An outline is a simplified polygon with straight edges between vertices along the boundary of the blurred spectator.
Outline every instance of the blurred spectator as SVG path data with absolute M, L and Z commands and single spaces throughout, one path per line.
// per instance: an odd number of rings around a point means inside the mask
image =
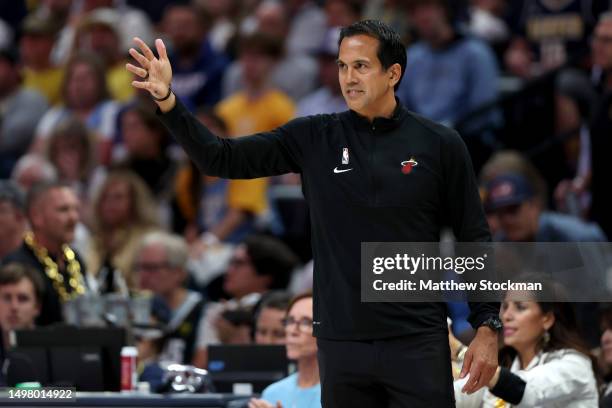
M 73 52 L 85 52 L 94 53 L 103 60 L 108 88 L 112 99 L 123 102 L 128 100 L 134 95 L 134 89 L 131 85 L 132 74 L 125 69 L 125 62 L 124 53 L 120 46 L 120 36 L 119 29 L 120 15 L 116 10 L 99 8 L 84 16 L 80 21 L 76 29 Z
M 10 336 L 13 331 L 34 328 L 35 324 L 35 320 L 39 315 L 41 311 L 44 289 L 44 283 L 36 270 L 27 265 L 15 263 L 10 263 L 0 267 L 0 326 L 2 330 L 2 339 L 5 349 L 11 348 Z
M 186 268 L 188 257 L 188 248 L 186 243 L 181 237 L 162 232 L 151 232 L 142 237 L 135 256 L 134 271 L 138 276 L 140 289 L 152 291 L 155 296 L 153 303 L 153 313 L 159 322 L 163 323 L 166 340 L 160 360 L 190 364 L 192 360 L 198 327 L 203 309 L 204 301 L 200 294 L 186 289 L 183 284 L 188 276 Z
M 22 34 L 19 45 L 21 62 L 23 66 L 24 87 L 32 88 L 38 91 L 45 96 L 49 104 L 56 105 L 62 100 L 62 85 L 64 73 L 64 69 L 53 64 L 51 60 L 51 53 L 57 32 L 58 28 L 57 23 L 47 18 L 40 17 L 34 14 L 30 14 L 23 22 L 22 27 Z
M 117 21 L 116 26 L 118 35 L 117 42 L 117 46 L 121 54 L 126 54 L 133 43 L 133 37 L 137 36 L 150 45 L 154 39 L 154 31 L 150 21 L 145 12 L 141 10 L 130 7 L 125 0 L 76 0 L 71 2 L 68 6 L 70 13 L 62 24 L 63 27 L 55 44 L 52 55 L 52 59 L 57 65 L 64 65 L 71 55 L 77 30 L 80 25 L 91 13 L 96 13 L 101 9 L 112 9 L 117 17 Z
M 509 39 L 510 33 L 509 29 L 503 18 L 505 15 L 507 4 L 507 0 L 471 0 L 470 18 L 469 25 L 469 31 L 474 35 L 486 41 L 493 46 L 497 44 L 504 43 Z
M 601 86 L 601 98 L 596 107 L 591 128 L 591 143 L 592 177 L 591 189 L 592 195 L 592 219 L 599 223 L 606 233 L 612 236 L 612 193 L 610 189 L 609 164 L 608 152 L 612 151 L 612 139 L 610 135 L 612 131 L 612 11 L 602 15 L 596 28 L 592 43 L 593 57 L 593 63 L 603 71 Z
M 160 359 L 166 343 L 163 330 L 155 326 L 149 327 L 138 327 L 134 329 L 134 336 L 136 345 L 138 352 L 138 364 L 137 372 L 139 373 L 138 382 L 149 382 L 150 392 L 157 392 L 162 387 L 165 371 L 162 367 L 163 362 Z
M 287 53 L 287 44 L 286 40 L 289 28 L 289 19 L 286 6 L 280 2 L 264 0 L 256 9 L 252 17 L 246 19 L 241 35 L 248 37 L 257 32 L 269 36 L 282 44 L 282 52 L 274 66 L 270 68 L 269 81 L 271 86 L 282 91 L 296 101 L 303 97 L 315 88 L 318 67 L 316 59 L 309 54 L 302 53 L 298 54 Z M 246 86 L 243 72 L 245 68 L 242 62 L 239 60 L 232 63 L 225 74 L 223 84 L 223 96 L 226 97 L 242 90 Z
M 114 271 L 118 271 L 131 290 L 137 286 L 137 278 L 131 273 L 136 249 L 143 235 L 157 228 L 156 208 L 150 192 L 141 179 L 133 173 L 124 171 L 111 171 L 98 191 L 92 202 L 92 213 L 91 226 L 93 235 L 92 246 L 88 252 L 87 265 L 92 275 L 96 276 L 102 292 L 112 291 L 116 284 L 113 280 L 117 277 Z
M 324 9 L 326 16 L 327 27 L 346 27 L 359 20 L 360 20 L 362 11 L 362 1 L 358 0 L 327 0 L 324 5 Z
M 176 204 L 181 220 L 179 230 L 184 232 L 187 239 L 192 245 L 192 255 L 198 255 L 204 252 L 208 246 L 213 245 L 219 242 L 238 243 L 243 241 L 245 237 L 255 231 L 255 218 L 263 214 L 267 207 L 265 179 L 245 180 L 230 180 L 204 175 L 190 162 L 177 175 L 175 184 L 176 198 Z M 224 121 L 217 115 L 209 110 L 202 110 L 197 115 L 198 119 L 210 130 L 219 137 L 227 137 L 228 130 Z
M 282 53 L 282 43 L 277 39 L 261 33 L 255 33 L 242 39 L 239 52 L 244 84 L 244 90 L 235 93 L 226 98 L 217 105 L 216 111 L 227 124 L 230 136 L 233 137 L 271 130 L 283 124 L 292 119 L 295 113 L 295 108 L 291 100 L 282 92 L 273 88 L 270 83 L 270 71 Z
M 484 202 L 486 198 L 486 192 L 485 185 L 499 175 L 510 173 L 517 173 L 522 175 L 529 180 L 533 187 L 535 194 L 540 201 L 544 206 L 548 201 L 548 195 L 546 182 L 536 168 L 520 152 L 512 150 L 502 150 L 492 155 L 482 168 L 479 177 L 481 196 Z M 491 212 L 485 212 L 492 236 L 496 237 L 500 232 L 499 220 L 495 214 Z
M 22 84 L 22 79 L 18 69 L 18 62 L 15 54 L 10 50 L 0 50 L 0 178 L 7 178 L 18 157 L 26 152 L 33 138 L 36 125 L 48 107 L 47 103 L 44 97 L 34 90 L 25 88 Z
M 169 206 L 169 201 L 173 194 L 173 184 L 179 165 L 176 159 L 172 156 L 170 146 L 170 136 L 167 130 L 156 117 L 154 112 L 145 105 L 134 105 L 127 108 L 121 116 L 121 132 L 123 136 L 123 146 L 126 154 L 124 158 L 120 158 L 122 152 L 115 151 L 115 167 L 131 171 L 138 175 L 150 189 L 159 207 L 159 217 L 162 225 L 169 225 L 171 220 L 171 210 Z
M 405 43 L 409 43 L 409 24 L 406 9 L 405 0 L 366 0 L 362 18 L 365 19 L 369 19 L 380 20 L 387 24 L 397 32 Z
M 289 30 L 287 37 L 286 50 L 289 55 L 309 54 L 316 50 L 323 40 L 326 24 L 326 16 L 314 0 L 287 0 L 285 3 L 289 17 Z
M 196 0 L 195 3 L 199 9 L 206 13 L 212 21 L 211 26 L 208 32 L 208 37 L 212 46 L 217 52 L 224 53 L 228 51 L 228 46 L 230 41 L 236 34 L 239 15 L 242 1 L 238 0 Z
M 61 183 L 39 183 L 31 188 L 28 193 L 26 211 L 32 232 L 25 235 L 21 247 L 3 259 L 5 263 L 14 262 L 26 264 L 35 268 L 45 282 L 45 292 L 42 302 L 41 312 L 37 319 L 37 325 L 44 325 L 63 321 L 62 312 L 62 304 L 86 293 L 88 289 L 85 265 L 78 254 L 73 251 L 68 244 L 74 239 L 75 228 L 79 220 L 79 204 L 77 196 L 71 188 Z
M 40 182 L 52 182 L 58 180 L 57 170 L 54 167 L 49 161 L 42 156 L 37 154 L 26 154 L 28 155 L 21 156 L 13 168 L 11 175 L 11 179 L 25 192 L 29 191 L 32 186 Z
M 0 235 L 0 264 L 4 257 L 16 250 L 21 246 L 24 233 L 26 229 L 26 220 L 24 212 L 24 206 L 25 206 L 23 194 L 16 184 L 11 181 L 5 180 L 0 180 L 0 231 L 3 231 Z
M 530 0 L 510 1 L 511 8 L 509 21 L 511 29 L 515 35 L 505 55 L 505 62 L 507 70 L 512 74 L 520 77 L 527 78 L 538 76 L 550 70 L 561 66 L 568 62 L 573 64 L 580 62 L 588 56 L 586 51 L 589 37 L 600 13 L 608 9 L 610 5 L 608 1 L 579 0 L 551 1 Z
M 447 0 L 412 0 L 409 4 L 409 17 L 417 32 L 420 40 L 408 48 L 406 71 L 397 94 L 408 108 L 428 118 L 451 126 L 459 122 L 475 110 L 495 100 L 497 96 L 497 87 L 498 73 L 494 56 L 487 45 L 456 30 L 453 25 L 450 7 Z M 489 113 L 480 122 L 493 125 L 496 115 Z
M 555 82 L 555 96 L 556 112 L 555 119 L 556 137 L 563 145 L 568 178 L 564 179 L 556 186 L 554 195 L 557 209 L 575 216 L 584 217 L 587 213 L 590 206 L 590 196 L 588 189 L 591 177 L 591 158 L 589 125 L 591 120 L 596 99 L 596 93 L 588 77 L 580 71 L 573 69 L 567 69 L 560 72 Z
M 495 239 L 503 241 L 525 242 L 523 241 L 540 242 L 599 242 L 606 241 L 606 237 L 597 224 L 588 224 L 575 217 L 547 211 L 544 203 L 537 197 L 533 185 L 523 175 L 515 173 L 504 173 L 487 182 L 485 196 L 485 210 L 497 217 L 499 224 L 499 232 Z
M 217 328 L 222 327 L 226 338 L 231 337 L 228 333 L 233 325 L 235 330 L 244 330 L 223 318 L 224 312 L 232 310 L 251 310 L 260 299 L 261 295 L 270 290 L 286 289 L 290 279 L 291 273 L 298 264 L 298 258 L 285 244 L 274 238 L 257 235 L 252 235 L 236 248 L 228 266 L 227 272 L 221 279 L 223 292 L 231 299 L 225 302 L 209 302 L 206 308 L 203 322 L 200 326 L 201 333 L 194 362 L 201 367 L 206 367 L 207 361 L 207 347 L 211 344 L 218 344 L 220 340 Z M 215 280 L 209 287 L 209 295 L 214 288 Z M 219 299 L 218 295 L 209 297 L 213 299 Z
M 295 297 L 289 305 L 284 323 L 286 330 L 286 338 L 287 358 L 297 361 L 297 372 L 284 379 L 270 385 L 263 392 L 260 399 L 252 399 L 249 403 L 249 408 L 275 408 L 279 406 L 286 407 L 314 408 L 321 407 L 321 391 L 317 353 L 317 339 L 312 335 L 313 315 L 313 307 L 312 294 L 307 293 Z
M 77 54 L 71 59 L 66 68 L 62 89 L 64 105 L 53 108 L 47 111 L 40 121 L 36 131 L 36 138 L 30 150 L 34 152 L 43 152 L 46 141 L 52 133 L 54 128 L 66 118 L 72 115 L 82 121 L 94 136 L 99 160 L 103 163 L 107 163 L 108 161 L 118 106 L 116 102 L 110 100 L 103 66 L 101 60 L 94 54 Z
M 598 402 L 596 375 L 597 370 L 590 352 L 578 334 L 576 317 L 572 308 L 572 304 L 561 298 L 561 288 L 551 282 L 543 281 L 547 287 L 544 295 L 539 291 L 533 292 L 507 293 L 500 312 L 504 327 L 504 347 L 500 351 L 500 367 L 489 385 L 469 395 L 460 391 L 467 379 L 455 381 L 455 395 L 458 407 L 498 407 L 507 405 L 533 407 L 538 406 L 571 408 L 586 407 L 596 407 Z M 460 360 L 465 346 L 451 339 L 451 344 L 456 343 L 451 352 L 455 358 Z M 552 293 L 556 295 L 554 302 L 542 298 Z M 535 282 L 542 282 L 541 276 L 537 276 Z
M 45 149 L 45 156 L 57 171 L 58 180 L 70 184 L 79 197 L 84 211 L 88 207 L 91 188 L 97 178 L 93 176 L 96 165 L 95 148 L 93 138 L 83 123 L 78 119 L 69 117 L 54 128 L 47 142 Z
M 197 9 L 188 5 L 171 5 L 165 11 L 162 25 L 164 33 L 171 39 L 169 58 L 173 68 L 173 75 L 172 88 L 175 94 L 184 103 L 193 110 L 202 106 L 211 106 L 218 102 L 221 96 L 221 84 L 223 73 L 227 65 L 226 57 L 214 50 L 206 34 L 208 23 Z
M 317 53 L 319 60 L 319 79 L 322 86 L 299 101 L 298 108 L 298 116 L 305 116 L 317 114 L 342 112 L 348 109 L 342 94 L 338 77 L 338 68 L 337 64 L 338 48 L 339 28 L 335 27 L 328 30 L 325 39 Z
M 606 371 L 605 370 L 606 377 L 604 378 L 605 382 L 600 405 L 601 408 L 612 408 L 612 308 L 610 304 L 606 304 L 602 306 L 602 311 L 600 317 L 602 331 L 601 342 L 601 353 L 602 361 Z
M 285 331 L 283 323 L 291 298 L 290 293 L 283 291 L 273 291 L 266 294 L 258 306 L 255 315 L 255 332 L 254 339 L 256 344 L 285 344 L 286 340 Z

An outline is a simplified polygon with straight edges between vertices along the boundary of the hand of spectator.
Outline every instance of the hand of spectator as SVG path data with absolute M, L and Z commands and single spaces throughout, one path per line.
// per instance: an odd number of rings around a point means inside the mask
M 276 404 L 277 405 L 273 405 L 264 400 L 260 399 L 256 399 L 254 398 L 250 400 L 248 404 L 248 408 L 283 408 L 282 404 L 278 400 Z
M 134 74 L 143 79 L 143 81 L 133 81 L 132 84 L 135 88 L 146 89 L 154 98 L 161 99 L 165 97 L 169 94 L 172 77 L 172 72 L 171 65 L 168 58 L 165 45 L 161 39 L 157 39 L 155 43 L 159 58 L 156 58 L 151 49 L 139 38 L 135 37 L 134 42 L 139 46 L 141 53 L 134 48 L 130 48 L 129 53 L 138 63 L 140 68 L 130 63 L 126 64 L 127 69 Z
M 480 327 L 477 332 L 475 337 L 469 346 L 464 358 L 463 367 L 459 378 L 464 378 L 469 372 L 469 379 L 463 387 L 462 392 L 471 394 L 484 386 L 488 385 L 495 373 L 498 366 L 498 333 L 487 327 Z

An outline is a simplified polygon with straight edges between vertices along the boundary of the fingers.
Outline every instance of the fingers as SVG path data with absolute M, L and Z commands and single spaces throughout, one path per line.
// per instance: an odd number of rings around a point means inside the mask
M 469 378 L 463 387 L 462 392 L 466 392 L 466 393 L 470 394 L 475 391 L 478 384 L 480 380 L 482 373 L 482 362 L 473 362 L 473 363 L 469 372 Z
M 156 58 L 150 48 L 146 45 L 146 43 L 139 38 L 135 36 L 134 41 L 138 46 L 147 60 L 151 61 Z
M 472 352 L 469 348 L 468 351 L 465 353 L 464 360 L 461 372 L 459 378 L 463 378 L 470 372 L 473 360 L 473 354 Z
M 146 70 L 150 69 L 150 61 L 141 54 L 136 50 L 134 48 L 130 48 L 129 51 L 130 54 L 141 66 L 143 68 Z
M 127 70 L 140 77 L 141 78 L 146 78 L 148 73 L 145 69 L 138 67 L 130 63 L 127 63 L 126 66 Z
M 160 39 L 156 39 L 155 42 L 156 47 L 160 60 L 167 60 L 168 58 L 166 48 L 162 40 Z

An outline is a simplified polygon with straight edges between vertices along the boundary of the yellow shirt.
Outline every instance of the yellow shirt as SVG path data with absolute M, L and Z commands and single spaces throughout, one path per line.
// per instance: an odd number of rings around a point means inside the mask
M 42 71 L 34 71 L 28 68 L 24 68 L 23 73 L 23 83 L 26 88 L 34 89 L 36 90 L 46 97 L 50 105 L 55 105 L 60 103 L 62 99 L 61 90 L 64 72 L 63 68 L 52 68 Z
M 284 124 L 293 118 L 295 113 L 295 107 L 290 98 L 280 91 L 270 90 L 256 100 L 248 100 L 244 92 L 238 92 L 230 96 L 219 103 L 216 108 L 216 112 L 226 123 L 228 127 L 230 136 L 234 137 L 246 135 L 259 132 L 269 131 Z
M 112 99 L 122 102 L 125 102 L 132 98 L 134 94 L 134 88 L 130 85 L 133 79 L 133 75 L 125 69 L 125 64 L 122 62 L 107 70 L 106 77 L 108 88 Z

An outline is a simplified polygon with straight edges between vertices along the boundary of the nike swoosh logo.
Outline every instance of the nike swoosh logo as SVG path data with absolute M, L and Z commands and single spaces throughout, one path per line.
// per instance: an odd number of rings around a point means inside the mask
M 341 170 L 336 167 L 336 168 L 333 169 L 334 173 L 339 174 L 337 173 L 342 173 L 347 172 L 353 170 L 353 168 L 347 169 L 343 169 Z

